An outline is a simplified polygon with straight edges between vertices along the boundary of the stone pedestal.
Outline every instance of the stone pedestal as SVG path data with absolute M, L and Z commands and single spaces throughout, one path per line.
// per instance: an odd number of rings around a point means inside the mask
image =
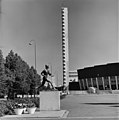
M 58 91 L 44 91 L 40 92 L 40 110 L 43 111 L 53 111 L 60 110 L 60 92 Z

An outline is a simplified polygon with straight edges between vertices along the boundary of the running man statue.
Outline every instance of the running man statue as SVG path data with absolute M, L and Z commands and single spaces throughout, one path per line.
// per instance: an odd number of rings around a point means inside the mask
M 44 86 L 46 82 L 50 83 L 50 84 L 52 87 L 52 89 L 55 89 L 52 83 L 47 79 L 48 77 L 48 75 L 52 77 L 54 76 L 49 72 L 49 66 L 47 65 L 45 65 L 45 69 L 41 72 L 42 77 L 43 75 L 43 80 L 41 86 L 39 88 L 43 87 Z

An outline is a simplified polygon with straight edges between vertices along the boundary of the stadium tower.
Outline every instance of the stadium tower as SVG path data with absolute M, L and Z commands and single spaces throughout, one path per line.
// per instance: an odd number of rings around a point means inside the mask
M 69 53 L 68 46 L 68 9 L 64 7 L 60 10 L 62 10 L 62 53 L 63 67 L 63 86 L 64 86 L 68 87 L 69 83 L 69 55 L 68 51 Z

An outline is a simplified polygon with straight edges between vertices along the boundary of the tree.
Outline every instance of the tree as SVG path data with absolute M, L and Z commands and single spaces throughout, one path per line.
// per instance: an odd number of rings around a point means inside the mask
M 8 94 L 8 98 L 14 98 L 14 95 L 15 91 L 14 87 L 16 80 L 16 75 L 15 77 L 16 69 L 16 65 L 17 65 L 14 52 L 13 53 L 12 49 L 8 55 L 7 57 L 6 55 L 5 69 L 5 73 L 7 77 L 6 82 L 7 87 L 8 89 L 7 90 Z
M 35 67 L 31 66 L 29 75 L 30 83 L 30 91 L 29 91 L 31 95 L 34 94 L 34 98 L 36 93 L 37 93 L 37 89 L 41 84 L 41 78 L 39 74 L 37 74 L 37 71 L 33 68 Z
M 14 76 L 14 81 L 10 81 L 9 79 L 9 82 L 7 81 L 8 84 L 10 89 L 9 88 L 9 92 L 11 92 L 11 90 L 14 97 L 14 94 L 22 94 L 22 95 L 29 91 L 30 88 L 28 83 L 27 82 L 28 78 L 27 80 L 29 67 L 28 64 L 24 61 L 23 61 L 21 57 L 16 54 L 13 54 L 15 53 L 11 50 L 7 57 L 6 58 L 6 65 L 5 63 L 6 68 L 10 70 L 12 75 Z
M 30 68 L 28 64 L 23 60 L 22 59 L 18 54 L 13 54 L 15 53 L 11 50 L 7 57 L 6 58 L 6 64 L 5 62 L 6 72 L 8 77 L 7 80 L 7 84 L 9 89 L 8 92 L 11 97 L 12 95 L 14 99 L 14 94 L 22 94 L 23 97 L 24 94 L 28 94 L 28 92 L 35 94 L 36 93 L 35 91 L 36 85 L 37 87 L 40 83 L 40 75 L 38 75 L 36 70 L 32 67 Z M 11 79 L 12 77 L 12 81 Z
M 6 93 L 8 96 L 8 98 L 14 98 L 13 87 L 13 85 L 15 81 L 15 77 L 12 71 L 6 67 L 5 68 L 5 77 L 6 75 L 5 79 L 6 85 L 5 83 L 6 89 Z
M 6 90 L 5 85 L 5 72 L 4 59 L 2 54 L 2 50 L 0 50 L 0 96 L 3 96 L 4 95 Z
M 13 72 L 15 71 L 16 65 L 16 61 L 15 56 L 13 50 L 12 52 L 12 49 L 6 58 L 6 63 L 5 64 L 6 68 L 7 68 Z
M 20 60 L 17 64 L 16 75 L 16 79 L 18 83 L 19 81 L 19 85 L 20 91 L 19 91 L 22 95 L 27 94 L 30 89 L 30 83 L 28 75 L 29 75 L 29 67 L 27 63 L 21 59 L 19 57 Z

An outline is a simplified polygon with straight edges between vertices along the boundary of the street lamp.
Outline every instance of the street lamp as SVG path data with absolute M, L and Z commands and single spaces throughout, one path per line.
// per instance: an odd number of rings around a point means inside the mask
M 34 53 L 35 57 L 34 55 L 35 59 L 35 71 L 36 69 L 36 41 L 35 40 L 31 40 L 29 43 L 29 45 L 33 45 L 31 44 L 34 43 Z

